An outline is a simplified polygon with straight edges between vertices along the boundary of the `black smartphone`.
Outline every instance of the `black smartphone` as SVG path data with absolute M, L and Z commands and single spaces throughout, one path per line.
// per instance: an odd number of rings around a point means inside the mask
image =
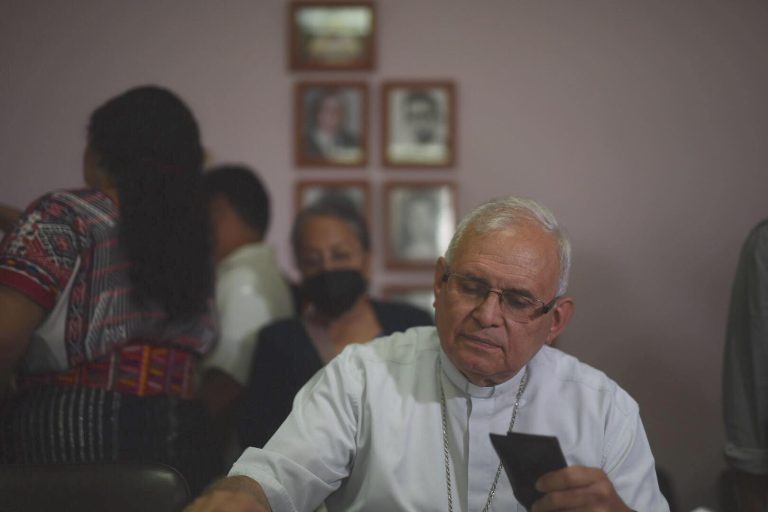
M 515 497 L 526 509 L 530 510 L 534 502 L 542 496 L 534 487 L 537 480 L 546 473 L 566 467 L 567 465 L 557 437 L 512 432 L 504 435 L 490 433 L 490 439 L 500 458 L 513 490 Z

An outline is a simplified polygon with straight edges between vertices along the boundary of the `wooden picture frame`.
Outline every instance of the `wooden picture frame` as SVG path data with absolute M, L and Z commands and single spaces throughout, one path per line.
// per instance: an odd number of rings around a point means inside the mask
M 332 167 L 361 167 L 367 165 L 368 157 L 368 85 L 364 82 L 331 82 L 304 81 L 296 83 L 294 97 L 294 132 L 295 162 L 297 166 Z
M 457 95 L 455 83 L 451 81 L 389 81 L 382 84 L 381 95 L 382 129 L 382 161 L 386 167 L 403 167 L 446 168 L 451 167 L 456 163 L 457 119 Z
M 370 1 L 296 1 L 288 4 L 289 68 L 295 71 L 335 71 L 374 70 L 376 62 L 376 19 L 375 4 Z
M 294 204 L 294 209 L 296 214 L 306 207 L 329 195 L 337 194 L 345 197 L 351 200 L 369 223 L 371 218 L 370 184 L 362 180 L 302 180 L 295 183 Z
M 387 182 L 383 190 L 383 201 L 385 213 L 385 263 L 388 268 L 399 269 L 433 269 L 437 258 L 443 255 L 453 234 L 457 219 L 456 185 L 449 181 L 431 181 L 429 182 Z
M 381 295 L 384 299 L 409 304 L 424 310 L 428 312 L 434 318 L 434 290 L 432 284 L 397 284 L 385 286 L 382 290 Z

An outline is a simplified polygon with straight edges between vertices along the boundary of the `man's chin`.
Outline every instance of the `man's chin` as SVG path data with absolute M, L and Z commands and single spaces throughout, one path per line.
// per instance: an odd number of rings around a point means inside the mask
M 495 385 L 499 373 L 503 373 L 503 369 L 498 368 L 499 356 L 494 358 L 470 356 L 465 356 L 457 367 L 466 378 L 472 383 L 476 385 L 485 387 Z

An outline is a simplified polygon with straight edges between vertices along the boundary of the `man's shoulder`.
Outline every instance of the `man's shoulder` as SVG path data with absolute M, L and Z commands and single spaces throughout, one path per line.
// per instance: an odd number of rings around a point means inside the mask
M 753 227 L 750 231 L 744 245 L 746 247 L 753 245 L 759 250 L 768 250 L 768 219 L 764 219 Z
M 406 365 L 417 362 L 425 354 L 435 354 L 439 349 L 439 343 L 435 326 L 416 326 L 401 332 L 396 332 L 390 335 L 377 338 L 367 343 L 350 345 L 344 350 L 350 352 L 348 357 L 371 363 L 378 363 Z
M 581 361 L 574 356 L 552 347 L 544 346 L 537 357 L 535 363 L 549 379 L 559 388 L 559 393 L 576 393 L 603 398 L 627 414 L 635 413 L 638 409 L 638 404 L 621 386 L 604 372 L 592 366 Z
M 223 258 L 217 265 L 217 269 L 224 271 L 244 270 L 252 272 L 253 270 L 260 271 L 263 269 L 269 269 L 277 265 L 273 256 L 273 251 L 271 247 L 263 243 L 248 243 L 237 248 Z
M 263 289 L 268 292 L 277 287 L 289 291 L 288 286 L 277 263 L 274 258 L 272 248 L 267 245 L 259 243 L 257 244 L 248 244 L 239 248 L 218 263 L 216 269 L 217 284 L 224 289 L 231 286 L 241 289 L 243 284 L 249 285 L 258 290 Z
M 544 346 L 535 360 L 539 365 L 544 366 L 559 380 L 573 381 L 590 387 L 599 388 L 615 385 L 614 381 L 607 376 L 604 372 L 559 349 L 548 346 Z
M 349 384 L 349 390 L 369 389 L 378 393 L 395 386 L 399 389 L 410 388 L 418 388 L 424 377 L 434 365 L 439 351 L 439 342 L 435 327 L 425 326 L 411 328 L 403 332 L 396 332 L 392 335 L 380 337 L 366 343 L 354 343 L 349 345 L 325 367 L 324 371 L 356 384 Z
M 766 218 L 756 224 L 751 231 L 758 232 L 764 235 L 764 236 L 768 234 L 768 218 Z

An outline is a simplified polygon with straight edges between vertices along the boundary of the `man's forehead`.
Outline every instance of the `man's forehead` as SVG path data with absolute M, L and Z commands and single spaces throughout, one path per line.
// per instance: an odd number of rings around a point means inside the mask
M 543 250 L 550 249 L 556 250 L 558 245 L 555 235 L 548 231 L 540 224 L 532 220 L 521 220 L 502 226 L 484 229 L 474 226 L 468 226 L 466 233 L 458 248 L 469 248 L 481 246 L 504 245 L 513 246 L 524 242 L 529 243 L 534 243 L 541 246 Z
M 532 270 L 546 268 L 552 266 L 559 266 L 559 248 L 555 236 L 536 223 L 532 222 L 523 222 L 497 229 L 480 232 L 474 229 L 469 229 L 458 246 L 452 263 L 457 266 L 474 261 L 495 262 L 502 266 L 511 264 L 520 267 L 528 267 Z

